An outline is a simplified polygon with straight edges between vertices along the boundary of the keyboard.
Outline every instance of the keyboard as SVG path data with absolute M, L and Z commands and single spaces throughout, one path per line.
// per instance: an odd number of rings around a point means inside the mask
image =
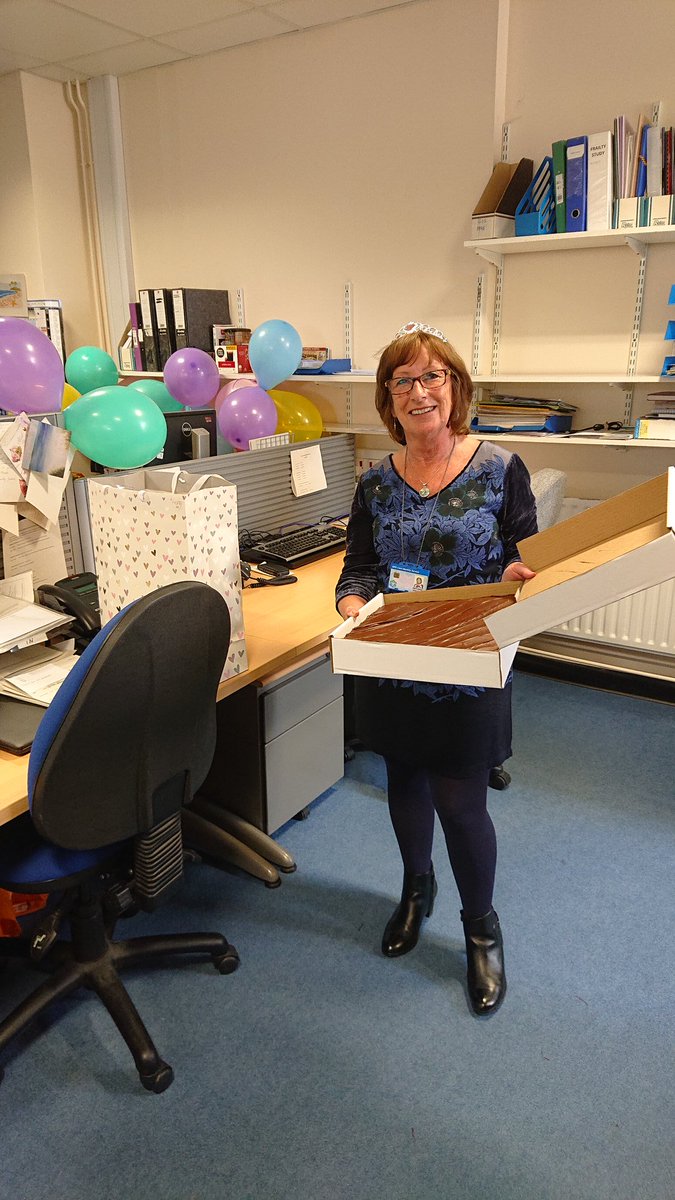
M 253 549 L 282 560 L 290 566 L 297 565 L 308 558 L 332 553 L 346 543 L 346 530 L 341 527 L 326 525 L 308 527 L 256 543 Z

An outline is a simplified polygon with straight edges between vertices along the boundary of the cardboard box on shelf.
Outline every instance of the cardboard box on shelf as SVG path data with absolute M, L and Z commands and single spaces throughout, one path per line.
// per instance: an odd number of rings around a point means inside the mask
M 213 345 L 214 351 L 218 346 L 249 343 L 251 335 L 251 329 L 246 327 L 239 327 L 231 325 L 217 324 L 212 327 L 213 339 Z
M 248 352 L 248 344 L 229 344 L 216 346 L 215 351 L 215 358 L 217 365 L 221 368 L 238 373 L 251 373 L 252 369 L 250 364 Z
M 518 543 L 522 560 L 537 573 L 533 579 L 523 584 L 511 583 L 378 595 L 361 609 L 357 618 L 344 621 L 331 635 L 331 663 L 336 673 L 485 687 L 503 687 L 521 640 L 612 602 L 675 577 L 675 467 L 669 467 L 668 472 Z M 483 606 L 485 600 L 501 599 L 504 606 L 482 618 L 485 628 L 479 649 L 465 647 L 457 637 L 457 644 L 444 646 L 423 644 L 349 639 L 349 633 L 385 606 L 412 605 L 411 612 L 440 603 Z
M 471 226 L 471 239 L 497 238 L 515 235 L 515 212 L 518 204 L 532 181 L 533 175 L 533 160 L 522 158 L 517 164 L 497 163 L 493 169 L 490 179 L 473 211 Z

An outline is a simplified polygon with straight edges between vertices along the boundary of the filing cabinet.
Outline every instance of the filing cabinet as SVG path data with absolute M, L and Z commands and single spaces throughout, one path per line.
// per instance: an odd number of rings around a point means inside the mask
M 268 834 L 273 833 L 342 777 L 344 768 L 344 738 L 342 676 L 332 675 L 328 652 L 322 652 L 298 665 L 250 685 L 219 702 L 217 707 L 218 737 L 215 758 L 209 775 L 200 792 L 210 800 L 237 814 Z

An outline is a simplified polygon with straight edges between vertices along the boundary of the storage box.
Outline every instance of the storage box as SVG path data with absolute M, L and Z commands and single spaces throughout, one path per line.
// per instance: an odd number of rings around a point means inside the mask
M 523 584 L 511 583 L 434 590 L 430 592 L 378 595 L 361 609 L 357 618 L 344 621 L 331 635 L 332 668 L 336 673 L 485 687 L 504 687 L 519 641 L 602 606 L 675 577 L 675 467 L 669 467 L 668 472 L 518 543 L 522 560 L 536 572 L 535 578 Z M 351 640 L 346 636 L 372 613 L 387 605 L 433 605 L 441 602 L 474 603 L 493 597 L 503 597 L 506 607 L 484 618 L 487 647 L 479 649 Z
M 556 233 L 556 211 L 554 193 L 553 159 L 545 156 L 530 185 L 517 205 L 515 215 L 515 236 L 527 236 Z
M 252 369 L 249 360 L 249 349 L 248 344 L 230 344 L 217 346 L 215 350 L 215 361 L 220 368 L 239 373 L 251 373 Z
M 249 344 L 252 330 L 246 327 L 239 327 L 231 325 L 217 324 L 212 326 L 213 342 L 213 349 L 216 350 L 219 346 L 237 344 Z
M 533 167 L 533 160 L 521 159 L 517 164 L 497 163 L 494 168 L 490 179 L 473 211 L 471 229 L 472 239 L 496 238 L 515 235 L 515 213 L 517 205 L 532 181 Z

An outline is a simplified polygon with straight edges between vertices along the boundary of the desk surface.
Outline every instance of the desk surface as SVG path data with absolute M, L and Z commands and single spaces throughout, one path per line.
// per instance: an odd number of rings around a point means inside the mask
M 329 633 L 340 621 L 334 602 L 335 584 L 342 565 L 343 557 L 341 552 L 316 561 L 297 570 L 298 583 L 288 586 L 244 590 L 243 605 L 248 665 L 247 671 L 223 682 L 218 688 L 218 700 L 283 668 L 288 668 L 311 652 L 326 646 Z M 15 756 L 0 750 L 0 825 L 27 809 L 27 775 L 29 755 Z

